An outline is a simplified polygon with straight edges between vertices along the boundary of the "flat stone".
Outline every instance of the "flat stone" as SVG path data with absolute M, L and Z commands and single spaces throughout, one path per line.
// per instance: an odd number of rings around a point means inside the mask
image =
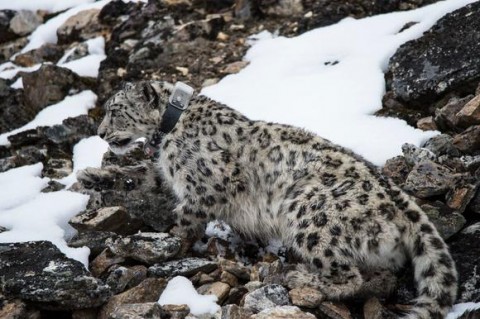
M 101 309 L 98 316 L 98 319 L 108 319 L 111 314 L 119 307 L 122 305 L 129 304 L 157 302 L 161 294 L 165 288 L 167 283 L 166 279 L 158 278 L 148 278 L 143 281 L 139 285 L 128 290 L 120 294 L 111 297 L 105 305 Z
M 312 288 L 306 287 L 304 288 L 295 288 L 289 291 L 289 295 L 291 299 L 293 305 L 302 307 L 311 308 L 315 308 L 319 306 L 321 302 L 326 298 L 320 291 Z
M 273 285 L 268 285 L 255 290 L 245 295 L 244 302 L 244 308 L 254 313 L 257 313 L 269 308 L 280 306 L 290 305 L 289 297 L 287 289 L 280 285 L 272 284 Z
M 16 55 L 14 60 L 15 64 L 26 67 L 29 67 L 39 63 L 48 62 L 56 63 L 62 57 L 64 53 L 64 49 L 60 46 L 50 43 L 46 43 L 39 48 L 23 53 Z
M 447 193 L 447 192 L 452 186 L 454 174 L 448 169 L 432 161 L 425 160 L 414 166 L 407 178 L 404 185 L 404 189 L 411 192 L 416 196 L 422 198 L 426 198 Z
M 162 309 L 157 302 L 150 302 L 146 303 L 138 303 L 124 304 L 120 305 L 109 315 L 108 319 L 159 319 L 164 318 Z
M 205 295 L 213 295 L 217 296 L 219 305 L 220 303 L 221 305 L 228 295 L 230 290 L 230 286 L 228 284 L 221 282 L 215 282 L 213 283 L 204 285 L 198 288 L 197 290 L 200 294 Z
M 238 285 L 238 281 L 237 277 L 230 273 L 226 271 L 223 271 L 220 277 L 221 281 L 227 284 L 232 287 L 234 287 Z
M 237 262 L 224 259 L 220 263 L 221 269 L 230 273 L 234 275 L 238 278 L 245 280 L 250 280 L 250 272 L 248 268 L 242 265 Z
M 429 149 L 423 148 L 418 147 L 412 144 L 406 143 L 402 145 L 402 151 L 405 160 L 408 165 L 413 166 L 425 160 L 432 161 L 436 159 L 436 155 L 431 151 Z
M 201 271 L 201 272 L 208 273 L 214 270 L 218 267 L 217 263 L 204 258 L 191 257 L 179 260 L 174 260 L 154 265 L 148 268 L 148 276 L 164 277 L 183 276 L 191 276 Z
M 459 124 L 463 126 L 467 127 L 471 125 L 480 124 L 480 95 L 477 95 L 467 103 L 465 105 L 456 115 L 458 119 Z
M 112 252 L 118 256 L 126 258 L 128 257 L 148 264 L 164 261 L 175 256 L 180 251 L 181 245 L 181 240 L 166 233 L 152 233 L 144 232 L 122 237 L 120 237 L 114 240 L 109 239 L 105 242 Z
M 105 207 L 86 211 L 72 218 L 69 222 L 71 226 L 80 231 L 99 231 L 114 232 L 123 235 L 135 233 L 140 229 L 143 224 L 141 221 L 133 217 L 126 211 L 124 207 L 118 206 L 113 207 Z
M 312 314 L 301 311 L 298 307 L 292 306 L 278 306 L 262 310 L 261 312 L 250 317 L 252 319 L 289 319 L 293 318 L 300 319 L 315 319 L 316 317 Z
M 91 276 L 80 262 L 68 258 L 62 253 L 50 242 L 41 241 L 10 244 L 0 244 L 0 271 L 2 275 L 1 290 L 7 297 L 19 298 L 25 301 L 37 303 L 41 308 L 53 310 L 66 310 L 96 307 L 105 302 L 111 295 L 110 289 L 99 280 Z
M 456 148 L 465 153 L 470 154 L 480 149 L 480 125 L 475 125 L 477 126 L 472 126 L 463 132 L 455 136 L 453 140 L 453 144 Z

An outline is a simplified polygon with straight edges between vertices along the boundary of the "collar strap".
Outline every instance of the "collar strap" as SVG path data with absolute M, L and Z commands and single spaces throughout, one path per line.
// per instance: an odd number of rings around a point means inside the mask
M 188 108 L 189 102 L 194 92 L 193 88 L 182 82 L 176 82 L 173 91 L 168 100 L 165 111 L 162 118 L 160 126 L 154 133 L 151 140 L 145 145 L 145 153 L 153 156 L 161 142 L 163 136 L 171 132 L 175 126 L 183 112 Z

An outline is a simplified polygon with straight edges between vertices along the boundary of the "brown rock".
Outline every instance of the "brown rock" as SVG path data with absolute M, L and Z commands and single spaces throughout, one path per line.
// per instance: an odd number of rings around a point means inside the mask
M 190 312 L 190 308 L 186 305 L 163 305 L 162 308 L 165 313 L 171 317 L 167 318 L 174 319 L 184 319 Z
M 4 61 L 9 60 L 12 56 L 20 51 L 29 41 L 27 37 L 22 37 L 3 44 L 0 47 L 0 61 Z
M 230 286 L 228 284 L 221 282 L 215 282 L 211 284 L 207 284 L 202 286 L 197 289 L 198 292 L 203 295 L 213 295 L 217 296 L 218 300 L 218 303 L 221 304 L 225 299 L 228 295 L 230 290 Z
M 120 206 L 113 207 L 105 207 L 84 212 L 72 218 L 69 222 L 69 224 L 79 231 L 90 231 L 94 230 L 99 231 L 109 231 L 124 235 L 137 232 L 143 224 L 140 220 L 129 215 L 125 208 Z
M 67 19 L 57 30 L 58 43 L 61 44 L 71 43 L 75 41 L 81 41 L 89 39 L 94 37 L 101 32 L 103 27 L 101 23 L 99 22 L 98 17 L 100 10 L 98 9 L 90 9 L 81 11 Z
M 309 308 L 315 308 L 320 305 L 321 302 L 325 299 L 323 294 L 319 291 L 315 289 L 307 287 L 302 288 L 295 288 L 290 290 L 289 295 L 293 305 Z
M 58 179 L 63 178 L 69 175 L 73 170 L 73 164 L 71 160 L 70 159 L 50 158 L 47 163 L 43 171 L 43 175 L 46 177 L 50 178 L 54 178 Z
M 223 271 L 221 274 L 220 279 L 222 282 L 227 284 L 232 287 L 235 287 L 237 284 L 238 286 L 238 281 L 237 277 L 230 273 L 226 271 Z
M 57 44 L 46 43 L 39 48 L 23 53 L 18 54 L 15 58 L 14 63 L 25 67 L 29 67 L 39 63 L 45 62 L 49 62 L 56 63 L 62 57 L 64 53 L 64 49 L 60 46 L 56 45 Z
M 335 302 L 322 302 L 318 308 L 318 313 L 324 316 L 329 319 L 352 319 L 351 313 L 350 312 L 347 307 L 343 304 Z
M 437 130 L 437 127 L 435 121 L 434 121 L 432 116 L 428 116 L 420 119 L 417 121 L 417 128 L 418 128 L 424 131 Z
M 233 304 L 240 305 L 241 301 L 246 293 L 248 293 L 248 289 L 243 286 L 238 286 L 233 288 L 232 288 L 229 293 L 229 295 L 225 302 L 225 304 Z
M 454 128 L 458 125 L 458 121 L 457 114 L 466 104 L 474 96 L 468 96 L 464 98 L 458 98 L 454 97 L 449 100 L 446 105 L 441 108 L 436 110 L 435 113 L 434 120 L 437 126 L 441 129 L 450 129 Z
M 220 264 L 221 270 L 229 272 L 234 275 L 238 278 L 245 280 L 250 280 L 250 272 L 248 268 L 236 262 L 228 260 L 222 260 Z
M 18 299 L 12 300 L 10 301 L 2 300 L 4 296 L 0 295 L 0 301 L 2 302 L 2 306 L 0 308 L 0 318 L 5 319 L 14 319 L 25 318 L 26 312 L 27 312 L 25 303 Z
M 387 176 L 393 180 L 395 184 L 402 187 L 410 171 L 410 168 L 407 163 L 403 156 L 398 156 L 387 160 L 385 164 L 382 169 L 383 174 Z
M 294 318 L 297 319 L 315 319 L 316 317 L 312 314 L 301 311 L 298 307 L 292 306 L 277 306 L 279 307 L 269 308 L 264 310 L 255 315 L 251 316 L 250 319 L 290 319 Z
M 477 186 L 475 185 L 468 184 L 463 186 L 453 188 L 447 195 L 447 200 L 446 202 L 447 206 L 459 213 L 463 213 L 469 203 L 474 197 L 477 190 Z
M 120 294 L 113 296 L 101 309 L 99 314 L 98 319 L 108 319 L 115 309 L 124 304 L 141 303 L 153 302 L 157 302 L 167 283 L 166 279 L 160 278 L 147 278 L 141 283 L 137 286 L 126 291 Z
M 249 64 L 249 62 L 245 61 L 239 61 L 228 64 L 224 69 L 221 70 L 222 73 L 229 74 L 234 74 L 239 72 Z
M 477 126 L 472 126 L 466 130 L 462 133 L 455 136 L 453 140 L 453 145 L 461 151 L 467 153 L 471 153 L 475 151 L 480 149 L 480 125 L 475 125 Z
M 115 256 L 109 249 L 106 249 L 96 257 L 90 264 L 89 268 L 93 275 L 97 277 L 99 276 L 108 269 L 112 265 L 124 262 L 125 260 L 124 258 L 119 256 Z
M 468 126 L 478 124 L 480 124 L 480 95 L 477 95 L 467 103 L 464 106 L 456 115 L 458 119 L 458 123 L 463 126 Z

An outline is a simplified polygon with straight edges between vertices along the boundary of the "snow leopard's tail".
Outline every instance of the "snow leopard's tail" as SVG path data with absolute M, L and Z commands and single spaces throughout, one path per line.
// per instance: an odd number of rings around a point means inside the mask
M 407 228 L 411 231 L 405 237 L 405 243 L 410 253 L 414 270 L 414 275 L 418 296 L 414 302 L 413 308 L 405 317 L 405 319 L 443 319 L 451 308 L 455 300 L 457 291 L 457 274 L 454 263 L 446 245 L 433 225 L 429 222 L 424 214 L 417 210 L 411 209 L 404 212 L 409 221 Z

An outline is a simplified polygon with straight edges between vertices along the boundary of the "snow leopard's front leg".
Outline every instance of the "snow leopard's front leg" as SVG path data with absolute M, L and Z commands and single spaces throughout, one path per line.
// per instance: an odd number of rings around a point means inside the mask
M 177 205 L 173 211 L 175 216 L 176 222 L 175 221 L 176 226 L 174 226 L 170 232 L 174 235 L 180 237 L 185 241 L 191 243 L 200 238 L 204 235 L 207 222 L 207 213 L 197 207 L 189 204 L 187 200 L 183 200 Z

